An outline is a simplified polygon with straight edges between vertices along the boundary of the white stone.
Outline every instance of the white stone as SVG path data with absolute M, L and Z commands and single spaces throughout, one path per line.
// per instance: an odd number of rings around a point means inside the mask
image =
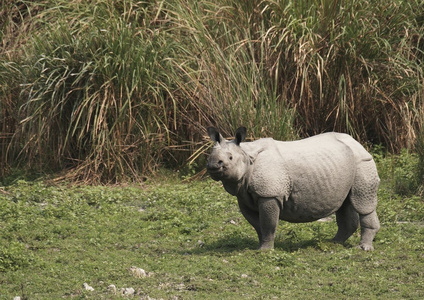
M 134 288 L 130 287 L 131 288 L 122 288 L 121 290 L 121 294 L 124 295 L 130 296 L 134 295 L 135 292 Z
M 133 266 L 130 269 L 131 273 L 136 277 L 142 278 L 147 276 L 147 274 L 145 270 L 141 268 Z
M 86 283 L 84 283 L 83 286 L 85 290 L 90 291 L 94 291 L 94 288 L 89 285 Z
M 113 284 L 112 284 L 108 286 L 108 290 L 113 293 L 116 294 L 117 290 L 116 286 Z

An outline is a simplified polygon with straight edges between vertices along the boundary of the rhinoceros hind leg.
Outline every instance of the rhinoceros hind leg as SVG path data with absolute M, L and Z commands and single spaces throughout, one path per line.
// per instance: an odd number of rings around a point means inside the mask
M 359 216 L 351 203 L 349 198 L 347 198 L 341 207 L 336 213 L 336 219 L 338 227 L 338 230 L 336 235 L 333 239 L 334 242 L 342 243 L 346 241 L 357 229 L 359 224 Z
M 361 229 L 361 239 L 359 247 L 366 251 L 373 250 L 372 242 L 380 227 L 379 219 L 376 213 L 377 199 L 377 192 L 380 180 L 378 176 L 374 161 L 371 160 L 367 161 L 363 161 L 358 165 L 356 174 L 349 198 L 355 209 L 359 214 L 359 218 Z
M 372 245 L 373 240 L 380 227 L 380 225 L 378 217 L 375 211 L 371 213 L 366 215 L 360 215 L 361 233 L 361 238 L 359 247 L 366 251 L 374 250 L 374 249 Z

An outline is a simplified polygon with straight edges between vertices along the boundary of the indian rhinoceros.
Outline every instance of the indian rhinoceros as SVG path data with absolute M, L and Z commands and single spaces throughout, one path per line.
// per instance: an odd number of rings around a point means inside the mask
M 290 222 L 311 222 L 328 216 L 335 213 L 338 230 L 333 240 L 342 243 L 346 240 L 361 226 L 360 248 L 364 250 L 373 250 L 372 242 L 380 227 L 376 212 L 377 200 L 377 191 L 380 180 L 372 156 L 354 139 L 350 135 L 334 132 L 321 134 L 300 140 L 284 142 L 268 138 L 264 138 L 250 142 L 244 142 L 246 135 L 246 127 L 237 128 L 234 140 L 226 140 L 213 126 L 207 129 L 210 137 L 215 143 L 207 162 L 207 170 L 213 180 L 221 181 L 226 191 L 237 198 L 241 213 L 254 228 L 259 238 L 260 249 L 273 249 L 278 219 Z

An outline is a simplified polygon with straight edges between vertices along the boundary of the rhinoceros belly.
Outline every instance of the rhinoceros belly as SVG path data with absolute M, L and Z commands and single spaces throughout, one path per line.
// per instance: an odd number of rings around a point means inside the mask
M 306 147 L 284 153 L 283 156 L 286 160 L 285 164 L 291 180 L 291 191 L 288 197 L 282 200 L 282 205 L 283 209 L 280 215 L 281 219 L 291 222 L 307 222 L 316 220 L 327 216 L 338 210 L 348 195 L 353 183 L 355 172 L 355 160 L 352 151 L 340 143 L 325 143 L 317 147 Z

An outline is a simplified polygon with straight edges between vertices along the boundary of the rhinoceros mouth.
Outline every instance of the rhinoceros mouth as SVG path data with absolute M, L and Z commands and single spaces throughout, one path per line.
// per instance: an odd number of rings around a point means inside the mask
M 214 174 L 216 174 L 224 172 L 225 168 L 226 167 L 208 167 L 207 169 L 209 173 Z
M 226 169 L 225 165 L 220 167 L 207 167 L 207 170 L 209 174 L 212 178 L 219 178 L 224 176 L 224 173 Z

